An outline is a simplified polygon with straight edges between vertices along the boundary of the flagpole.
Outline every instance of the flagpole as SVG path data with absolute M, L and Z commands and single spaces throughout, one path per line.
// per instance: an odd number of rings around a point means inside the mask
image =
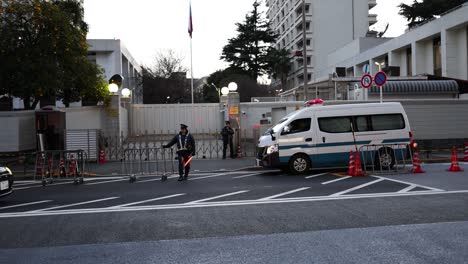
M 190 50 L 191 66 L 191 96 L 192 104 L 194 104 L 194 89 L 193 72 L 193 57 L 192 53 L 193 55 L 192 48 L 193 50 L 192 43 L 192 36 L 190 39 Z

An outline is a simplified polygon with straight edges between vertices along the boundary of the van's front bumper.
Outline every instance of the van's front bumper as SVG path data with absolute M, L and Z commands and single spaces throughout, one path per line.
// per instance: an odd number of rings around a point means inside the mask
M 256 162 L 257 160 L 257 166 L 261 166 L 267 168 L 277 168 L 281 166 L 280 160 L 279 157 L 279 152 L 275 152 L 275 153 L 263 155 L 261 157 L 257 157 Z

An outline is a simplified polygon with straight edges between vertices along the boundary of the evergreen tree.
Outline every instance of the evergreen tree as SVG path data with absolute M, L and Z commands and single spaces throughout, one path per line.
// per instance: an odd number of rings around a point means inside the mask
M 405 17 L 409 23 L 408 22 L 408 27 L 411 28 L 428 21 L 432 19 L 436 16 L 438 16 L 449 10 L 462 4 L 468 1 L 468 0 L 424 0 L 421 2 L 414 0 L 413 4 L 407 5 L 403 3 L 399 5 L 400 10 L 399 14 Z
M 250 13 L 246 15 L 246 20 L 242 23 L 237 23 L 237 28 L 238 36 L 233 38 L 229 39 L 228 43 L 223 49 L 221 59 L 222 59 L 230 63 L 230 68 L 242 70 L 247 73 L 252 79 L 257 80 L 258 76 L 266 73 L 269 69 L 268 60 L 268 55 L 272 45 L 275 41 L 277 36 L 270 28 L 270 23 L 264 18 L 262 13 L 258 11 L 259 4 L 256 0 L 253 5 L 253 9 Z
M 291 69 L 291 60 L 292 60 L 290 51 L 286 49 L 278 49 L 272 48 L 268 55 L 268 65 L 269 67 L 268 72 L 272 78 L 280 81 L 281 85 L 281 89 L 286 90 L 287 79 Z

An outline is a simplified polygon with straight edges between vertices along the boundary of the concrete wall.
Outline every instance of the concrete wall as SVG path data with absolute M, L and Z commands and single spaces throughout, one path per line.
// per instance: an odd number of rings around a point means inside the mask
M 0 152 L 12 152 L 32 150 L 36 148 L 35 123 L 35 116 L 34 111 L 22 111 L 20 112 L 0 112 Z
M 223 113 L 220 108 L 219 104 L 214 104 L 197 104 L 193 105 L 189 104 L 175 104 L 133 105 L 130 114 L 130 131 L 131 135 L 144 133 L 146 132 L 151 134 L 158 133 L 172 133 L 179 130 L 181 122 L 188 125 L 190 131 L 196 132 L 220 130 L 223 126 Z
M 88 107 L 66 108 L 64 109 L 66 113 L 66 126 L 68 130 L 87 129 L 100 129 L 100 130 L 105 128 L 105 124 L 104 107 Z
M 468 138 L 468 110 L 468 100 L 435 100 L 431 101 L 423 100 L 421 101 L 403 101 L 402 103 L 410 121 L 412 131 L 414 132 L 415 139 L 445 139 Z
M 203 131 L 218 131 L 223 127 L 222 119 L 222 115 L 218 104 L 196 104 L 192 110 L 191 105 L 135 105 L 132 109 L 132 133 L 144 133 L 145 129 L 149 134 L 156 134 L 177 131 L 180 123 L 186 123 L 191 131 L 199 133 Z M 402 103 L 408 115 L 412 129 L 416 139 L 435 139 L 468 138 L 468 100 L 449 99 L 445 100 L 439 99 L 429 100 L 425 99 L 423 100 L 394 100 Z M 245 113 L 241 115 L 241 128 L 246 130 L 248 139 L 253 137 L 253 128 L 258 127 L 263 114 L 276 110 L 285 108 L 287 114 L 303 107 L 303 102 L 269 102 L 265 103 L 241 103 L 241 111 Z M 347 101 L 331 101 L 324 104 L 347 104 L 352 103 Z M 364 102 L 352 102 L 355 103 L 366 103 Z

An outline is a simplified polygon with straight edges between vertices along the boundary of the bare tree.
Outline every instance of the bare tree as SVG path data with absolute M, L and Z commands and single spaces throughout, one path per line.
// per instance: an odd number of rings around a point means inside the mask
M 171 49 L 166 50 L 158 51 L 155 57 L 155 64 L 152 68 L 152 73 L 155 77 L 168 79 L 171 78 L 175 78 L 174 73 L 187 72 L 188 68 L 183 65 L 184 57 L 175 51 Z

